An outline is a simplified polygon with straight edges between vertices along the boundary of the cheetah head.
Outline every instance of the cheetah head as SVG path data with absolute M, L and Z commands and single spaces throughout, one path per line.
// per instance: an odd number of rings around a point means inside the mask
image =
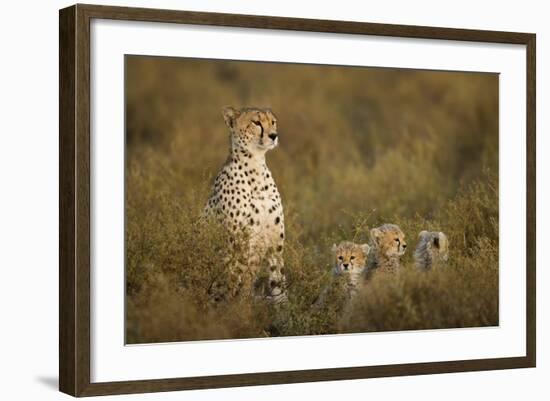
M 389 258 L 401 257 L 405 252 L 407 245 L 404 234 L 398 226 L 393 224 L 385 224 L 379 227 L 371 229 L 370 233 L 373 244 L 377 249 L 378 253 Z
M 239 110 L 232 107 L 225 107 L 223 110 L 223 115 L 226 125 L 230 128 L 232 146 L 248 152 L 254 155 L 264 154 L 278 145 L 278 138 L 276 122 L 276 117 L 270 109 L 250 108 L 244 108 Z
M 448 258 L 449 248 L 449 242 L 447 236 L 442 232 L 435 232 L 421 231 L 419 234 L 419 246 L 424 245 L 428 251 L 432 253 L 432 255 L 437 256 L 441 261 L 447 262 Z
M 345 241 L 337 245 L 335 243 L 332 247 L 332 251 L 335 257 L 335 263 L 334 270 L 336 274 L 349 274 L 360 273 L 365 266 L 367 256 L 370 250 L 370 246 L 367 244 L 357 244 Z

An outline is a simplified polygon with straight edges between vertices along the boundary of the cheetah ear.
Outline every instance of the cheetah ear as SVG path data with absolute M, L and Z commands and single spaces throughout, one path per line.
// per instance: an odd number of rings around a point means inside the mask
M 424 230 L 422 231 L 418 234 L 418 238 L 420 239 L 424 237 L 424 236 L 428 234 L 428 231 Z
M 442 232 L 440 232 L 439 231 L 438 236 L 440 243 L 443 242 L 448 245 L 448 239 L 446 235 Z
M 377 228 L 374 228 L 370 230 L 370 236 L 374 243 L 378 245 L 378 241 L 382 234 L 382 232 L 381 230 Z
M 434 235 L 433 239 L 433 243 L 435 247 L 439 249 L 440 243 L 440 239 L 439 234 L 435 235 Z
M 235 120 L 238 116 L 239 116 L 240 112 L 234 108 L 230 106 L 227 106 L 222 109 L 222 113 L 226 124 L 229 128 L 233 128 Z
M 335 244 L 333 244 L 331 248 L 331 251 L 334 253 L 336 253 L 337 249 L 337 245 Z
M 369 245 L 365 243 L 366 244 L 361 244 L 360 246 L 365 256 L 367 256 L 368 255 L 370 251 L 370 247 Z

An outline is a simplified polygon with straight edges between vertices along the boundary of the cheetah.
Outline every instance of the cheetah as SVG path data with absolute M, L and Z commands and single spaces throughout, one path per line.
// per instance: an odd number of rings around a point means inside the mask
M 389 272 L 396 272 L 400 266 L 400 259 L 404 254 L 408 245 L 405 240 L 405 236 L 401 229 L 396 224 L 385 224 L 379 227 L 371 229 L 370 233 L 371 239 L 371 247 L 372 251 L 369 253 L 369 257 L 367 265 L 367 270 L 373 270 Z
M 352 298 L 357 292 L 359 288 L 364 282 L 367 257 L 371 247 L 367 244 L 358 244 L 348 241 L 344 241 L 337 245 L 335 244 L 331 247 L 335 258 L 335 264 L 333 270 L 333 276 L 338 277 L 345 276 L 347 281 L 347 293 L 349 298 Z
M 332 279 L 316 299 L 313 304 L 315 310 L 331 305 L 338 307 L 343 306 L 354 297 L 366 282 L 365 270 L 367 257 L 371 247 L 367 244 L 358 244 L 348 241 L 344 241 L 336 245 L 335 243 L 331 249 L 334 259 L 334 265 L 332 269 Z
M 265 156 L 268 151 L 277 147 L 279 140 L 276 115 L 269 109 L 224 107 L 223 116 L 230 133 L 230 143 L 229 156 L 216 177 L 210 197 L 205 208 L 205 215 L 213 215 L 220 219 L 223 225 L 235 234 L 246 233 L 246 260 L 238 267 L 230 267 L 237 270 L 239 278 L 239 292 L 250 292 L 274 302 L 278 303 L 286 299 L 284 267 L 282 259 L 285 236 L 283 208 L 280 195 L 271 172 L 267 166 Z
M 429 270 L 433 268 L 437 268 L 445 264 L 448 260 L 449 242 L 446 235 L 442 232 L 435 232 L 421 231 L 418 236 L 419 242 L 414 253 L 415 265 L 418 268 L 422 270 Z

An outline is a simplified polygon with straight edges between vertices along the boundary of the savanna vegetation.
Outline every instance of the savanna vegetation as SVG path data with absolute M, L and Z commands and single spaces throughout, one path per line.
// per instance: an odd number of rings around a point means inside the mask
M 498 325 L 498 75 L 492 74 L 201 60 L 128 56 L 126 64 L 126 245 L 127 339 L 129 343 L 463 327 Z M 277 308 L 244 296 L 213 306 L 207 299 L 213 280 L 233 281 L 222 262 L 228 240 L 224 230 L 198 218 L 207 200 L 213 178 L 227 157 L 229 138 L 221 113 L 223 105 L 271 107 L 278 118 L 280 146 L 267 154 L 267 160 L 282 197 L 285 214 L 286 238 L 284 256 L 288 287 L 288 302 Z M 319 308 L 311 308 L 321 291 L 331 284 L 331 245 L 345 239 L 367 243 L 370 228 L 391 222 L 399 225 L 406 234 L 409 246 L 398 275 L 374 274 L 367 286 L 344 310 L 342 289 L 332 285 L 331 301 Z M 447 268 L 426 273 L 415 270 L 412 256 L 418 234 L 422 229 L 444 231 L 450 240 L 450 257 Z

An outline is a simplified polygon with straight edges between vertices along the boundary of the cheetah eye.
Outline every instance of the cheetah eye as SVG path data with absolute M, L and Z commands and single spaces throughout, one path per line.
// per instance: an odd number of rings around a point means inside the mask
M 354 260 L 355 258 L 355 256 L 351 256 L 350 259 L 350 260 Z
M 397 242 L 400 242 L 399 238 L 395 238 L 396 243 Z
M 341 262 L 343 260 L 343 256 L 338 256 L 338 258 Z
M 261 131 L 261 134 L 260 132 L 262 139 L 264 134 L 264 129 L 262 125 L 259 121 L 252 121 L 252 123 L 259 127 L 260 127 Z

